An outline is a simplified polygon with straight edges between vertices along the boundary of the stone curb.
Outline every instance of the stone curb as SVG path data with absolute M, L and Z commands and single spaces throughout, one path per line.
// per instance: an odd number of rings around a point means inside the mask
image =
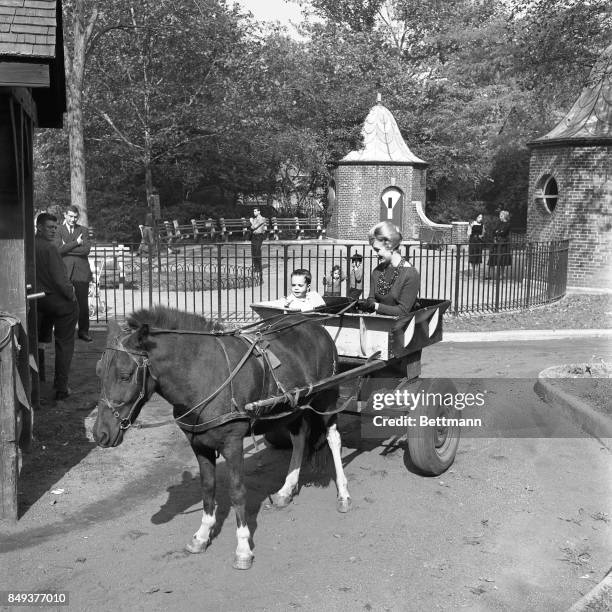
M 590 611 L 594 612 L 599 611 L 612 610 L 612 573 L 609 573 L 602 581 L 573 605 L 567 612 L 586 612 Z
M 545 329 L 541 330 L 516 330 L 481 332 L 444 332 L 442 342 L 489 342 L 512 341 L 531 341 L 552 340 L 574 338 L 587 338 L 600 337 L 612 340 L 612 329 L 562 329 L 548 330 Z
M 548 381 L 547 372 L 555 367 L 546 369 L 539 373 L 534 389 L 537 394 L 545 401 L 554 404 L 562 409 L 581 429 L 601 442 L 607 449 L 612 451 L 612 420 L 598 413 L 586 402 L 556 387 Z

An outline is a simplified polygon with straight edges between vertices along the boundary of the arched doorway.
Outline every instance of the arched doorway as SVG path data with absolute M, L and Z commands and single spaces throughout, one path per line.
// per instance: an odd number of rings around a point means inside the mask
M 402 229 L 403 203 L 403 193 L 399 188 L 392 186 L 384 189 L 381 195 L 380 218 L 381 221 L 390 221 L 395 224 L 398 228 Z

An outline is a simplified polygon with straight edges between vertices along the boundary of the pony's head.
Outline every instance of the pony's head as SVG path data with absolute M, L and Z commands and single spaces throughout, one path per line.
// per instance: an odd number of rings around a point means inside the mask
M 147 350 L 143 339 L 148 333 L 148 328 L 145 324 L 130 333 L 122 330 L 116 322 L 109 321 L 106 349 L 96 367 L 96 373 L 101 380 L 101 394 L 98 403 L 97 418 L 92 431 L 97 444 L 103 447 L 116 446 L 122 442 L 124 433 L 135 421 L 144 405 L 150 398 L 155 390 L 156 382 L 150 371 Z

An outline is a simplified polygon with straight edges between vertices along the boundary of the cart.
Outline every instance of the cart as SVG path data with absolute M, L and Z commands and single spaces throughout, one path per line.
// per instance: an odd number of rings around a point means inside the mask
M 452 382 L 446 379 L 432 379 L 424 383 L 420 380 L 422 349 L 442 340 L 443 315 L 450 305 L 448 300 L 420 299 L 409 316 L 397 317 L 348 311 L 348 298 L 325 298 L 327 305 L 304 314 L 318 322 L 326 329 L 334 341 L 339 355 L 339 371 L 333 376 L 318 382 L 306 389 L 295 389 L 296 393 L 314 393 L 335 386 L 340 386 L 341 411 L 346 414 L 357 415 L 362 418 L 362 426 L 373 424 L 367 430 L 375 437 L 374 419 L 384 422 L 383 417 L 393 418 L 404 416 L 403 420 L 385 422 L 405 423 L 410 458 L 415 467 L 426 475 L 440 475 L 452 465 L 459 444 L 460 432 L 458 414 L 452 403 L 445 400 L 457 391 Z M 373 396 L 411 397 L 403 392 L 418 394 L 432 401 L 414 403 L 402 410 L 395 406 L 389 409 L 374 405 Z M 259 302 L 250 306 L 263 320 L 297 312 L 282 307 L 276 302 Z M 250 403 L 244 408 L 253 416 L 283 400 L 281 396 Z M 279 446 L 290 446 L 289 436 L 281 431 L 266 435 L 267 442 Z M 424 421 L 435 425 L 420 426 Z

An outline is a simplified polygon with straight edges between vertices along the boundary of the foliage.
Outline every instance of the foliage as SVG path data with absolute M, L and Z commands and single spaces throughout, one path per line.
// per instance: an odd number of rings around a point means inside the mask
M 321 19 L 305 21 L 299 40 L 291 39 L 282 28 L 261 25 L 224 0 L 146 0 L 103 4 L 88 0 L 85 7 L 99 12 L 89 48 L 83 112 L 90 218 L 100 238 L 134 240 L 153 187 L 159 191 L 164 218 L 176 218 L 183 222 L 195 217 L 243 216 L 236 203 L 243 197 L 280 201 L 286 213 L 305 210 L 324 197 L 333 164 L 360 144 L 361 125 L 378 92 L 395 117 L 410 149 L 429 163 L 427 191 L 436 195 L 427 212 L 441 222 L 468 218 L 481 209 L 493 215 L 501 207 L 511 210 L 514 225 L 524 224 L 528 175 L 528 142 L 550 129 L 577 98 L 594 60 L 611 39 L 611 17 L 604 0 L 517 0 L 505 4 L 466 0 L 367 0 L 312 0 L 304 6 Z M 36 203 L 66 204 L 69 190 L 66 134 L 51 132 L 39 134 L 36 147 Z

